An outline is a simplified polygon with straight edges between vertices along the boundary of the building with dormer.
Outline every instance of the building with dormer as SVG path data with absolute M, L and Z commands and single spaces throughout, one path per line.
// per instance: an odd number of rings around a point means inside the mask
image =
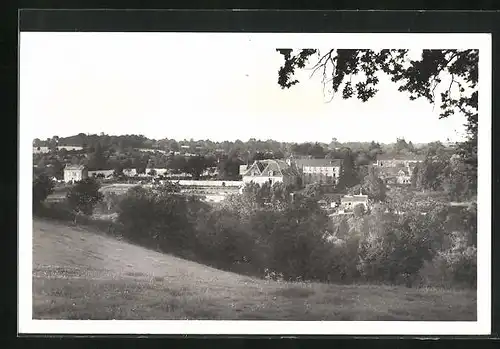
M 295 185 L 299 183 L 300 179 L 300 174 L 295 167 L 283 160 L 267 159 L 269 160 L 257 160 L 242 173 L 242 180 L 244 184 L 251 183 L 255 183 L 261 185 L 268 182 L 271 185 L 280 182 L 286 185 Z

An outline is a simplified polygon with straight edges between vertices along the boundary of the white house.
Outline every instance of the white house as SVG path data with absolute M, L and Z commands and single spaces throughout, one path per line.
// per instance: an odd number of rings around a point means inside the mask
M 75 182 L 88 178 L 88 170 L 86 166 L 82 165 L 67 165 L 64 169 L 64 180 L 66 183 Z
M 348 195 L 346 195 L 341 198 L 340 209 L 341 212 L 352 211 L 358 204 L 362 204 L 367 211 L 368 207 L 368 195 L 364 195 L 360 190 L 360 194 Z
M 260 185 L 267 183 L 271 185 L 280 182 L 284 183 L 286 185 L 293 184 L 297 184 L 301 174 L 293 167 L 289 165 L 286 161 L 282 160 L 269 159 L 267 160 L 256 160 L 247 170 L 242 173 L 242 179 L 244 184 L 251 183 L 256 183 Z
M 375 165 L 381 167 L 395 167 L 399 166 L 408 168 L 424 161 L 426 157 L 422 155 L 408 154 L 379 154 L 376 161 Z
M 304 184 L 317 183 L 327 183 L 336 184 L 340 176 L 341 160 L 339 159 L 289 159 L 289 163 L 294 165 L 300 173 Z

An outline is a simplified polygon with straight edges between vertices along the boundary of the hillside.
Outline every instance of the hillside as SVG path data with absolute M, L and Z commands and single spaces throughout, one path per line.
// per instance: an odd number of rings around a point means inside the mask
M 420 321 L 447 320 L 475 321 L 476 317 L 476 293 L 471 291 L 447 291 L 431 289 L 421 290 L 398 287 L 359 285 L 345 286 L 314 283 L 281 283 L 256 279 L 218 270 L 199 264 L 149 250 L 108 237 L 91 228 L 75 227 L 67 224 L 35 219 L 33 228 L 33 314 L 36 319 L 164 319 L 279 320 L 414 320 Z

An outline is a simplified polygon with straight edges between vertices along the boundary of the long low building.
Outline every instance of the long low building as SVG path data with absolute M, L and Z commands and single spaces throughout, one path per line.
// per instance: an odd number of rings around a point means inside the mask
M 182 186 L 196 186 L 217 187 L 240 187 L 245 183 L 242 181 L 213 181 L 191 180 L 178 180 L 180 181 L 175 181 L 177 182 Z

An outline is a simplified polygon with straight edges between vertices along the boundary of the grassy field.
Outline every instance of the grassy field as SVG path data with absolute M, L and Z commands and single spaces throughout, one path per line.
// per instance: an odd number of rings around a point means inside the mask
M 108 237 L 92 228 L 75 227 L 62 223 L 35 219 L 33 234 L 33 318 L 38 319 L 167 319 L 274 320 L 415 320 L 422 321 L 445 320 L 476 321 L 476 294 L 472 291 L 449 291 L 433 289 L 420 290 L 395 287 L 360 285 L 347 286 L 312 283 L 282 283 L 257 279 L 218 270 L 199 264 L 149 250 Z

